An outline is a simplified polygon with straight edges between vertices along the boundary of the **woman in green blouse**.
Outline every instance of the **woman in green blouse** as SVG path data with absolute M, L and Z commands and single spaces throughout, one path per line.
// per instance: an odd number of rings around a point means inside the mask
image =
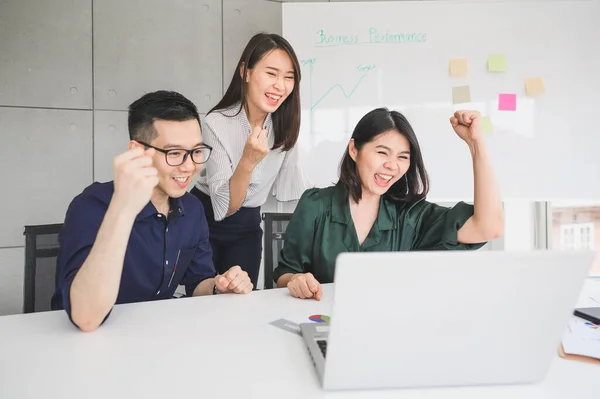
M 402 114 L 380 107 L 368 113 L 357 124 L 341 163 L 340 179 L 336 185 L 322 189 L 314 188 L 304 192 L 286 230 L 286 240 L 274 278 L 279 287 L 288 287 L 291 295 L 300 298 L 321 298 L 321 283 L 329 283 L 333 281 L 336 256 L 342 252 L 374 251 L 445 250 L 467 250 L 478 249 L 488 241 L 502 235 L 504 221 L 502 205 L 485 141 L 482 135 L 480 113 L 473 111 L 458 111 L 449 119 L 454 131 L 468 145 L 472 158 L 474 174 L 474 206 L 461 202 L 450 208 L 425 201 L 429 185 L 418 141 L 410 124 Z

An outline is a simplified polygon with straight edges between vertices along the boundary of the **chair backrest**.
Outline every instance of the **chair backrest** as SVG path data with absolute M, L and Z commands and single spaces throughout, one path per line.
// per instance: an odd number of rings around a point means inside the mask
M 51 310 L 51 298 L 55 289 L 56 263 L 59 249 L 58 234 L 63 224 L 50 224 L 48 225 L 25 226 L 24 230 L 25 240 L 25 263 L 24 286 L 24 298 L 23 309 L 24 313 L 30 313 Z
M 264 289 L 272 289 L 274 284 L 273 279 L 273 269 L 277 266 L 280 252 L 283 247 L 285 238 L 285 231 L 293 213 L 263 213 L 262 218 L 265 227 L 264 242 L 264 248 L 265 252 L 264 261 Z

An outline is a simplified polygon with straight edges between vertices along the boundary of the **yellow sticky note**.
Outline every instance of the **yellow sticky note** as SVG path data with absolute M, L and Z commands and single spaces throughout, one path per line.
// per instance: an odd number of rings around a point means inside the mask
M 452 92 L 453 102 L 455 104 L 466 103 L 471 102 L 470 90 L 470 86 L 457 86 L 452 88 Z
M 450 76 L 460 77 L 462 76 L 466 76 L 468 71 L 468 64 L 467 59 L 461 58 L 454 58 L 456 59 L 451 59 L 449 63 L 449 68 Z
M 492 119 L 488 116 L 484 116 L 482 119 L 482 129 L 483 133 L 493 133 L 493 126 L 491 120 Z
M 525 90 L 527 95 L 529 96 L 533 96 L 540 95 L 545 93 L 545 89 L 544 85 L 543 80 L 540 76 L 536 78 L 526 78 L 525 81 Z
M 488 58 L 488 71 L 491 72 L 505 72 L 507 68 L 506 57 L 503 55 L 489 55 Z

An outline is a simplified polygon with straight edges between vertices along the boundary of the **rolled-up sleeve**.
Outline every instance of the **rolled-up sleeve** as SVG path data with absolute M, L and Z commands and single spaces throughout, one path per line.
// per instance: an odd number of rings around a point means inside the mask
M 413 249 L 420 250 L 472 250 L 481 248 L 486 242 L 471 244 L 458 243 L 457 234 L 459 230 L 473 214 L 474 210 L 473 205 L 461 201 L 452 207 L 445 207 L 424 201 L 418 210 L 418 214 L 415 219 L 415 232 L 413 244 Z
M 56 291 L 52 299 L 51 308 L 55 310 L 64 309 L 71 320 L 71 314 L 70 291 L 73 280 L 90 253 L 108 206 L 99 199 L 89 195 L 81 194 L 72 201 L 68 208 L 64 223 L 59 235 L 59 243 L 60 247 L 57 259 L 56 284 Z
M 199 215 L 200 235 L 197 245 L 189 266 L 180 284 L 185 286 L 186 294 L 188 296 L 192 296 L 195 289 L 200 283 L 206 279 L 215 277 L 216 273 L 213 262 L 212 257 L 213 254 L 209 240 L 209 230 L 204 211 L 202 210 Z
M 213 211 L 215 220 L 220 221 L 224 219 L 229 208 L 230 198 L 230 192 L 229 181 L 233 174 L 233 163 L 222 143 L 209 125 L 205 124 L 203 128 L 203 136 L 204 142 L 212 147 L 211 155 L 205 165 Z
M 278 201 L 285 202 L 298 200 L 307 189 L 314 187 L 312 183 L 304 173 L 299 163 L 298 145 L 296 145 L 286 153 L 281 169 L 274 184 L 273 193 Z

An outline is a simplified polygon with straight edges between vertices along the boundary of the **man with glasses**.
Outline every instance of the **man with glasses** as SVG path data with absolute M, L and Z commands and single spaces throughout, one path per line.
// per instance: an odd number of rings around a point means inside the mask
M 247 294 L 254 288 L 247 273 L 238 266 L 233 266 L 222 275 L 216 275 L 213 264 L 207 224 L 201 202 L 186 191 L 190 182 L 210 156 L 211 147 L 203 144 L 198 113 L 194 104 L 176 92 L 159 91 L 145 95 L 130 105 L 128 126 L 130 135 L 129 150 L 113 159 L 114 182 L 92 184 L 73 200 L 68 209 L 62 231 L 59 236 L 60 248 L 57 262 L 56 291 L 52 299 L 52 309 L 65 309 L 71 321 L 83 331 L 92 331 L 106 320 L 114 304 L 137 302 L 172 298 L 178 285 L 184 285 L 188 296 L 234 293 Z

